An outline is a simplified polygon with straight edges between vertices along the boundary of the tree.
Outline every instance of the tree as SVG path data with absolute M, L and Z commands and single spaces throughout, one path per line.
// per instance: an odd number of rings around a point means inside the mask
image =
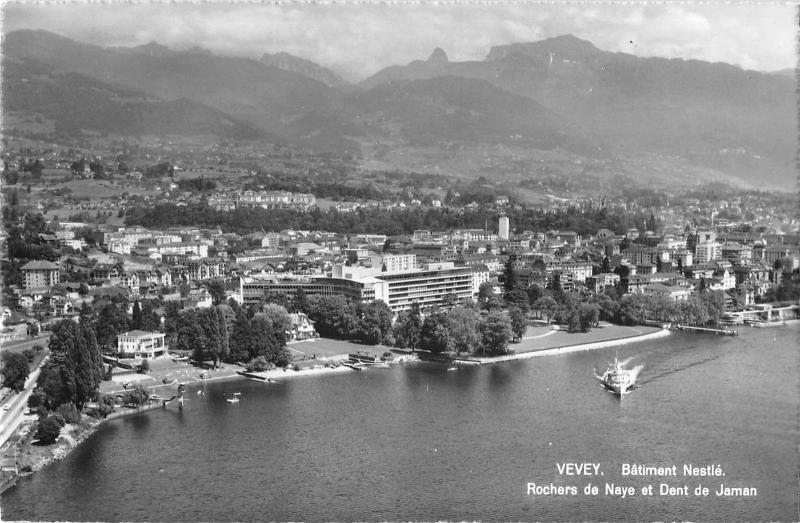
M 251 372 L 254 371 L 258 372 L 262 371 L 269 370 L 270 365 L 267 361 L 264 356 L 259 356 L 254 358 L 246 365 L 246 369 Z
M 419 345 L 423 321 L 421 317 L 419 304 L 415 302 L 411 304 L 411 309 L 400 314 L 394 328 L 394 336 L 398 347 L 405 348 L 410 348 L 413 352 Z
M 505 297 L 506 303 L 511 307 L 515 307 L 519 309 L 523 312 L 527 312 L 530 307 L 529 302 L 529 298 L 528 293 L 521 289 L 517 288 L 508 292 Z
M 139 407 L 149 403 L 149 395 L 144 387 L 140 385 L 135 385 L 134 388 L 125 392 L 122 397 L 122 404 L 129 407 Z
M 446 325 L 453 342 L 453 348 L 456 353 L 473 353 L 480 349 L 481 339 L 478 328 L 480 323 L 480 317 L 477 311 L 473 309 L 462 307 L 451 309 L 446 315 L 447 321 Z
M 100 416 L 104 418 L 111 414 L 115 409 L 116 404 L 114 396 L 109 394 L 99 394 L 97 400 L 97 411 Z
M 552 318 L 556 313 L 558 309 L 558 304 L 555 299 L 549 296 L 544 296 L 536 301 L 533 305 L 533 310 L 537 312 L 540 316 L 544 316 L 545 320 L 549 323 Z
M 218 306 L 205 309 L 194 310 L 180 316 L 178 330 L 178 346 L 192 348 L 194 360 L 202 362 L 212 360 L 214 367 L 218 366 L 220 361 L 227 359 L 230 351 L 227 320 L 224 312 L 221 308 L 226 306 Z
M 3 382 L 4 386 L 8 387 L 15 391 L 19 391 L 23 390 L 29 374 L 29 365 L 28 360 L 23 354 L 7 351 L 2 353 L 2 360 L 4 365 L 0 373 L 3 378 Z
M 494 285 L 490 282 L 484 282 L 479 287 L 478 298 L 478 302 L 481 308 L 491 311 L 500 308 L 500 301 L 494 293 Z
M 600 272 L 603 273 L 607 273 L 611 272 L 610 265 L 610 261 L 608 257 L 609 256 L 604 256 L 601 265 Z
M 153 305 L 149 299 L 148 301 L 143 302 L 141 309 L 141 323 L 139 328 L 144 331 L 153 332 L 160 331 L 161 327 L 161 318 L 154 312 Z
M 250 360 L 254 357 L 255 351 L 251 349 L 253 346 L 251 321 L 243 308 L 238 308 L 235 312 L 236 317 L 229 341 L 229 346 L 230 350 L 229 357 L 230 361 L 235 362 L 245 362 Z
M 302 288 L 298 288 L 294 296 L 292 306 L 296 312 L 305 312 L 308 307 L 308 302 L 307 297 L 305 292 Z
M 63 418 L 66 423 L 76 423 L 80 422 L 81 417 L 74 403 L 63 403 L 57 407 L 55 412 Z
M 308 308 L 306 312 L 309 318 L 315 322 L 315 327 L 321 336 L 339 338 L 347 338 L 356 332 L 359 319 L 356 314 L 356 306 L 342 295 L 326 296 L 313 295 L 308 297 Z
M 356 312 L 359 317 L 358 325 L 356 329 L 355 336 L 363 342 L 370 344 L 386 343 L 390 340 L 392 332 L 392 322 L 393 314 L 386 303 L 381 300 L 375 300 L 367 304 L 359 304 L 356 308 Z
M 223 281 L 219 279 L 214 279 L 207 282 L 206 286 L 208 291 L 212 298 L 213 304 L 218 305 L 226 302 L 226 296 L 225 285 Z
M 30 409 L 35 410 L 41 406 L 46 406 L 47 402 L 47 395 L 40 387 L 36 387 L 29 398 L 27 404 Z
M 24 350 L 23 349 L 22 355 L 25 357 L 29 364 L 32 364 L 35 358 L 36 354 L 36 353 L 33 349 L 29 348 L 28 348 Z
M 99 311 L 96 332 L 96 337 L 101 348 L 108 351 L 116 348 L 118 335 L 129 330 L 129 321 L 127 312 L 117 305 L 113 303 L 108 303 Z
M 596 326 L 599 319 L 599 308 L 596 304 L 590 303 L 581 303 L 577 308 L 581 332 L 588 332 L 592 327 Z
M 39 440 L 40 443 L 47 445 L 54 443 L 60 435 L 60 431 L 62 426 L 56 418 L 56 415 L 51 415 L 39 422 L 35 436 L 35 438 Z
M 286 293 L 283 292 L 265 291 L 264 298 L 264 303 L 271 303 L 279 305 L 287 309 L 288 310 L 291 305 L 289 298 Z
M 102 357 L 93 330 L 87 325 L 81 326 L 70 320 L 62 320 L 53 327 L 49 343 L 52 358 L 41 372 L 49 389 L 45 389 L 51 399 L 50 403 L 51 407 L 70 402 L 75 403 L 79 410 L 95 395 L 103 376 Z
M 134 329 L 141 329 L 142 321 L 142 313 L 140 305 L 138 299 L 134 304 L 132 311 L 132 316 L 131 327 Z
M 516 256 L 514 255 L 510 255 L 505 264 L 503 272 L 500 276 L 500 281 L 503 285 L 506 294 L 519 287 L 519 277 L 515 268 Z
M 512 331 L 510 321 L 506 316 L 499 313 L 492 313 L 483 320 L 479 328 L 481 336 L 482 352 L 490 354 L 501 354 L 506 352 L 509 343 L 512 337 Z
M 525 314 L 519 307 L 511 307 L 509 310 L 509 318 L 511 322 L 511 326 L 515 341 L 516 340 L 521 340 L 527 329 L 527 319 Z
M 571 304 L 564 307 L 559 315 L 559 319 L 556 321 L 566 324 L 568 333 L 572 333 L 577 332 L 581 330 L 580 316 L 577 305 Z
M 447 324 L 447 317 L 445 313 L 437 312 L 426 317 L 422 325 L 420 341 L 420 348 L 438 354 L 443 353 L 452 355 L 455 351 L 455 345 Z

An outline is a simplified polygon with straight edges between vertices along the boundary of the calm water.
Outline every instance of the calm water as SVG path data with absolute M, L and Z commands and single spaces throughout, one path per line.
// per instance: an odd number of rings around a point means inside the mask
M 738 338 L 678 334 L 666 339 L 619 347 L 619 357 L 641 366 L 640 389 L 620 400 L 602 390 L 592 375 L 614 357 L 614 349 L 539 358 L 447 372 L 440 366 L 419 364 L 340 375 L 288 380 L 272 386 L 248 380 L 204 385 L 205 397 L 191 393 L 183 413 L 173 408 L 111 422 L 64 460 L 22 480 L 2 498 L 2 519 L 138 521 L 323 520 L 797 520 L 798 362 L 798 328 L 742 329 Z M 641 486 L 661 483 L 718 488 L 720 478 L 622 478 L 621 463 L 722 465 L 726 485 L 757 487 L 756 498 L 637 496 L 526 496 L 526 483 L 584 486 L 588 483 Z M 557 475 L 556 462 L 599 462 L 605 477 L 583 478 Z M 225 403 L 224 394 L 243 392 L 239 405 Z

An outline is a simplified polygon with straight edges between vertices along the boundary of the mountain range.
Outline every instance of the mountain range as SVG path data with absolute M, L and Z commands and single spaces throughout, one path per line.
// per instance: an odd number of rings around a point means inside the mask
M 595 166 L 602 177 L 621 174 L 666 185 L 691 180 L 701 173 L 751 184 L 794 185 L 797 136 L 796 81 L 792 74 L 749 71 L 728 64 L 676 59 L 646 58 L 600 50 L 589 42 L 569 35 L 532 42 L 492 47 L 483 61 L 450 62 L 444 50 L 436 48 L 429 58 L 387 68 L 356 84 L 346 84 L 339 75 L 313 62 L 284 53 L 264 54 L 260 59 L 220 56 L 199 48 L 176 52 L 155 42 L 132 48 L 109 48 L 78 42 L 45 31 L 8 32 L 3 41 L 3 112 L 41 115 L 56 122 L 56 130 L 67 133 L 81 130 L 134 136 L 144 134 L 213 135 L 223 139 L 252 140 L 353 155 L 367 166 L 409 168 L 474 176 L 502 172 L 518 179 L 537 176 L 542 164 Z

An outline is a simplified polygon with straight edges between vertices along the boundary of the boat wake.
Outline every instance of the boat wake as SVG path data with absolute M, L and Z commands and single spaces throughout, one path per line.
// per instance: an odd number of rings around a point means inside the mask
M 675 373 L 683 371 L 687 369 L 713 361 L 719 358 L 721 355 L 716 355 L 711 357 L 666 370 L 651 376 L 646 376 L 639 386 L 650 383 Z

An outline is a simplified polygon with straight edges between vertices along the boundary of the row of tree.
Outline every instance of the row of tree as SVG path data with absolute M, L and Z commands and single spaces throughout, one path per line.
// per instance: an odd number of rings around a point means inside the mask
M 217 211 L 203 204 L 179 206 L 167 202 L 153 206 L 139 206 L 128 208 L 126 215 L 126 226 L 162 227 L 188 225 L 203 227 L 220 227 L 227 232 L 248 233 L 261 228 L 274 230 L 291 229 L 322 230 L 344 234 L 378 232 L 389 235 L 409 234 L 418 229 L 449 230 L 461 228 L 479 228 L 496 219 L 496 211 L 490 209 L 434 208 L 415 207 L 387 209 L 383 207 L 371 209 L 362 208 L 352 213 L 342 213 L 333 208 L 323 211 L 315 207 L 310 212 L 282 209 L 242 208 L 231 211 Z M 509 218 L 519 230 L 573 230 L 582 235 L 597 233 L 598 224 L 606 224 L 621 234 L 628 228 L 646 223 L 651 214 L 629 213 L 617 210 L 591 208 L 583 209 L 572 208 L 556 211 L 512 207 L 506 211 Z
M 192 354 L 193 359 L 201 362 L 212 361 L 215 367 L 221 362 L 249 362 L 260 357 L 270 366 L 286 367 L 291 361 L 286 345 L 287 333 L 291 327 L 290 316 L 283 306 L 272 304 L 243 308 L 232 301 L 207 308 L 182 311 L 168 310 L 164 328 L 169 338 L 170 345 L 174 350 Z

